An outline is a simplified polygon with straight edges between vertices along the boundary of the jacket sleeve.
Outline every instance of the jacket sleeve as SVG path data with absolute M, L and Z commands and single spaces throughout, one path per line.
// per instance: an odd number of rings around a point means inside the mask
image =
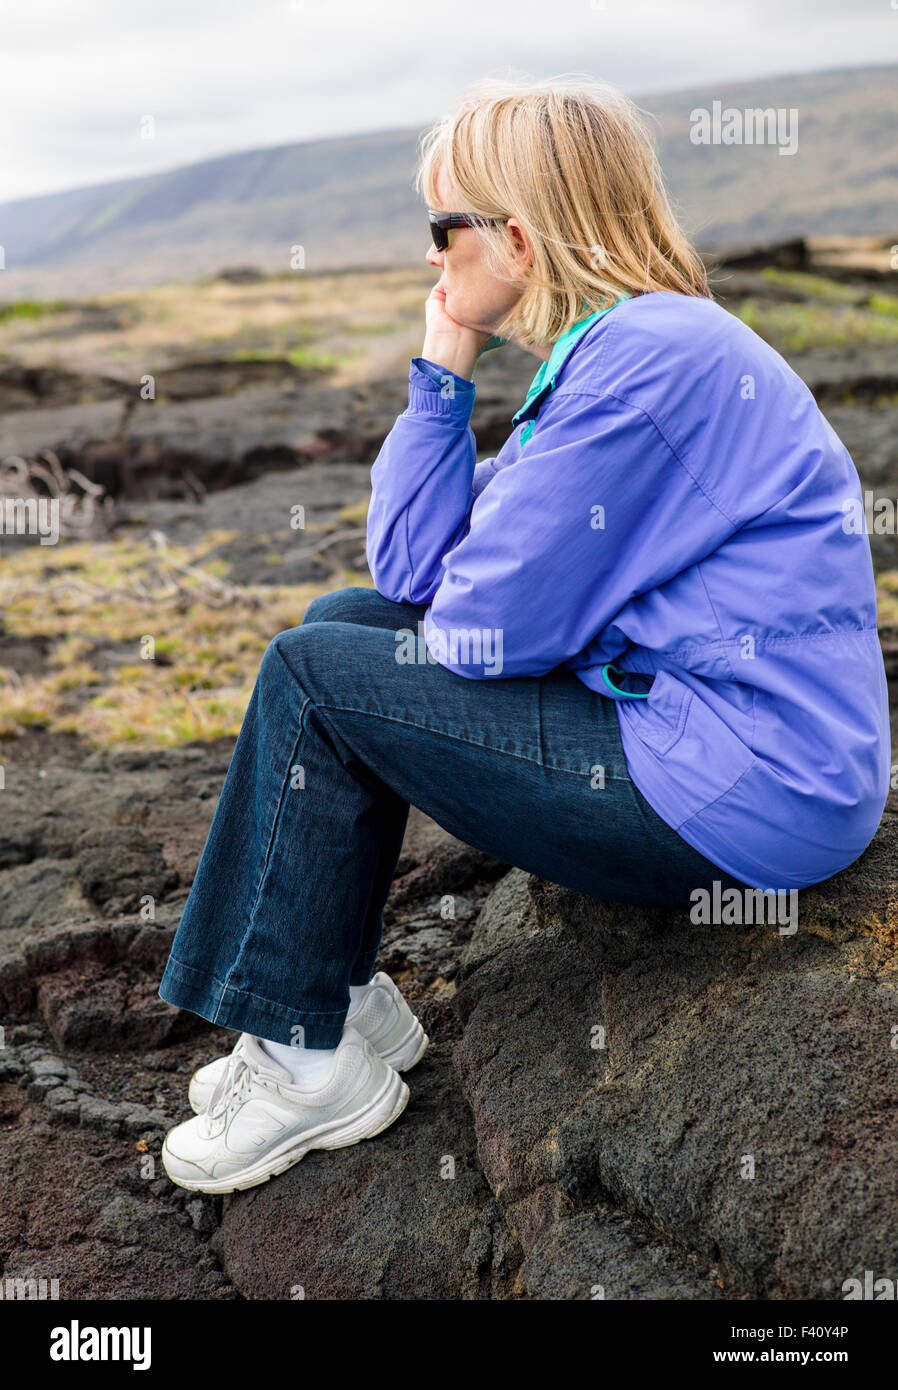
M 441 559 L 466 533 L 474 497 L 476 442 L 469 424 L 475 396 L 475 383 L 418 357 L 410 365 L 408 408 L 397 419 L 371 469 L 372 491 L 367 520 L 366 555 L 376 588 L 385 598 L 421 604 L 430 601 L 442 578 Z
M 519 459 L 498 471 L 472 509 L 469 531 L 443 558 L 443 578 L 424 617 L 423 636 L 433 659 L 459 674 L 474 679 L 546 673 L 580 653 L 636 595 L 661 588 L 669 579 L 713 552 L 738 527 L 711 500 L 644 411 L 605 394 L 556 393 L 543 402 L 536 429 Z

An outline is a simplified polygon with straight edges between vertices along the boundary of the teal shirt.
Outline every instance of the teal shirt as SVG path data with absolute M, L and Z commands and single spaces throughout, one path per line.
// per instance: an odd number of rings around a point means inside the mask
M 623 292 L 619 298 L 605 308 L 579 320 L 555 341 L 549 359 L 542 363 L 528 390 L 524 403 L 512 419 L 513 426 L 517 426 L 528 414 L 535 400 L 554 389 L 556 374 L 577 342 L 590 327 L 623 300 L 632 297 L 629 292 Z M 534 412 L 527 421 L 520 437 L 522 446 L 529 438 L 535 425 Z

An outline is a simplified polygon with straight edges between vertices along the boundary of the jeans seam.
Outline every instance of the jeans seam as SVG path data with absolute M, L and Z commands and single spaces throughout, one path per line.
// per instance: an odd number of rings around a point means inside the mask
M 354 713 L 401 724 L 406 727 L 431 732 L 475 748 L 482 749 L 494 754 L 513 757 L 529 762 L 550 772 L 562 772 L 579 777 L 591 777 L 591 772 L 564 766 L 552 765 L 526 755 L 499 748 L 489 742 L 472 740 L 444 729 L 422 724 L 416 721 L 385 714 L 380 711 L 367 710 L 349 706 L 335 706 L 318 702 L 316 709 L 320 712 L 325 711 Z M 629 774 L 621 776 L 611 774 L 609 780 L 624 782 L 633 782 Z
M 289 781 L 289 774 L 284 780 L 278 805 L 272 821 L 271 831 L 265 852 L 263 864 L 252 903 L 249 910 L 247 923 L 225 981 L 222 985 L 222 993 L 233 988 L 229 982 L 253 928 L 253 915 L 259 900 L 266 874 L 269 865 Z M 299 729 L 288 764 L 292 766 L 297 759 L 299 746 L 306 732 L 305 723 L 305 713 L 312 701 L 307 694 L 299 715 Z M 220 999 L 216 1008 L 214 1022 L 222 1005 L 223 999 Z M 278 650 L 278 655 L 288 671 L 289 667 Z

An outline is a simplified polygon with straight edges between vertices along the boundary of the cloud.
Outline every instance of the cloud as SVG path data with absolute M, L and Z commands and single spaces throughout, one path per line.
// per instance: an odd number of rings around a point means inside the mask
M 738 7 L 705 0 L 528 0 L 454 0 L 451 6 L 412 5 L 406 0 L 256 0 L 155 0 L 147 6 L 123 6 L 120 0 L 33 0 L 5 15 L 0 71 L 4 100 L 0 136 L 5 152 L 2 200 L 137 175 L 229 152 L 359 131 L 425 125 L 449 109 L 475 78 L 514 69 L 539 77 L 584 70 L 635 95 L 736 78 L 878 62 L 893 48 L 898 14 L 881 0 L 790 0 L 747 0 Z M 155 139 L 141 139 L 141 119 L 150 114 L 155 120 Z

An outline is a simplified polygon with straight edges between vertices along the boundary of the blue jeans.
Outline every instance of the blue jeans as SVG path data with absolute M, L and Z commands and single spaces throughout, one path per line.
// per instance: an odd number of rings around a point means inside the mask
M 628 776 L 614 702 L 589 689 L 572 674 L 556 670 L 540 677 L 468 679 L 434 662 L 419 639 L 417 663 L 399 661 L 399 629 L 417 634 L 426 606 L 391 602 L 368 588 L 349 588 L 314 599 L 300 626 L 278 633 L 265 653 L 159 991 L 161 998 L 223 1026 L 275 1041 L 322 1049 L 337 1047 L 349 1003 L 348 985 L 366 983 L 374 971 L 382 930 L 382 914 L 401 849 L 411 802 L 460 840 L 497 859 L 593 897 L 643 904 L 688 904 L 691 890 L 712 885 L 745 887 L 694 850 L 656 814 Z

